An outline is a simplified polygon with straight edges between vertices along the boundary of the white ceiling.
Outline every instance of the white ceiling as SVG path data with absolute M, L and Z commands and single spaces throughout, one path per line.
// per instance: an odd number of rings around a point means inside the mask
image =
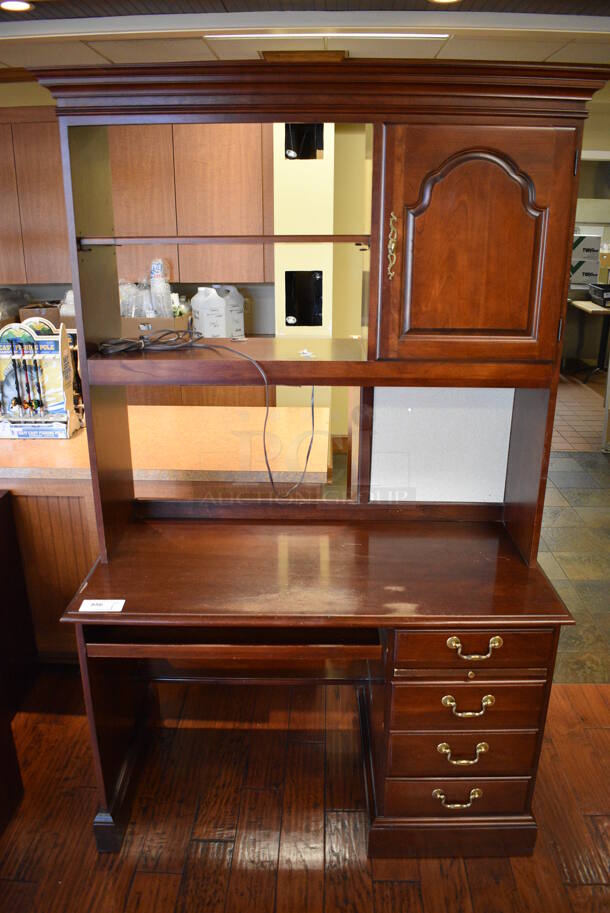
M 0 65 L 18 67 L 116 63 L 171 62 L 195 60 L 260 59 L 263 50 L 346 50 L 351 57 L 425 58 L 610 64 L 610 17 L 466 13 L 440 8 L 426 13 L 384 12 L 322 13 L 305 12 L 107 17 L 102 19 L 36 20 L 0 23 Z M 271 34 L 293 30 L 310 32 L 401 31 L 447 34 L 448 38 L 412 40 L 364 37 L 252 38 L 209 38 L 216 32 Z
M 362 38 L 338 38 L 217 39 L 189 36 L 177 37 L 175 33 L 166 37 L 145 38 L 121 37 L 86 39 L 21 40 L 7 39 L 0 34 L 0 64 L 11 67 L 90 65 L 114 63 L 176 62 L 194 60 L 214 60 L 259 59 L 263 50 L 346 50 L 350 57 L 437 58 L 443 59 L 600 64 L 610 64 L 610 34 L 578 35 L 568 32 L 512 32 L 505 34 L 498 30 L 454 30 L 447 39 L 414 40 Z
M 215 55 L 205 42 L 200 37 L 188 37 L 184 38 L 168 37 L 168 38 L 125 40 L 89 41 L 88 46 L 97 56 L 101 55 L 104 61 L 115 63 L 178 62 L 188 60 L 194 61 L 215 59 Z M 0 42 L 0 59 L 3 46 Z

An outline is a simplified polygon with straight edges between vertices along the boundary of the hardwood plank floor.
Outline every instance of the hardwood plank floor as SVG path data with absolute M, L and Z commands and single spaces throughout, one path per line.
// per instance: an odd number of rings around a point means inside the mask
M 535 805 L 541 829 L 532 858 L 481 860 L 368 860 L 354 688 L 344 686 L 283 689 L 163 685 L 160 695 L 161 718 L 151 731 L 122 851 L 117 856 L 97 856 L 91 828 L 96 799 L 78 675 L 66 670 L 43 671 L 13 724 L 25 788 L 24 799 L 0 839 L 0 913 L 300 913 L 600 913 L 610 908 L 610 809 L 603 764 L 610 751 L 610 686 L 574 684 L 554 686 Z

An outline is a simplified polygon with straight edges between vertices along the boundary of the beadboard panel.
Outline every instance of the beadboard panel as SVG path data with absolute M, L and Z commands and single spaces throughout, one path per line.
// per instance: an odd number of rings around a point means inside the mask
M 43 659 L 76 653 L 73 630 L 59 624 L 59 618 L 94 562 L 98 552 L 90 484 L 70 482 L 70 495 L 58 494 L 29 494 L 13 492 L 13 508 L 38 650 Z

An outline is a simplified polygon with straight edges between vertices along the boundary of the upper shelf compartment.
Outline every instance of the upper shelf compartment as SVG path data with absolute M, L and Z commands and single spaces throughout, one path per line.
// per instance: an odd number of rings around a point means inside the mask
M 57 99 L 66 152 L 70 153 L 77 238 L 92 241 L 92 250 L 79 252 L 78 263 L 85 341 L 95 344 L 122 333 L 116 298 L 116 260 L 145 248 L 147 260 L 156 246 L 136 240 L 166 240 L 179 261 L 178 281 L 193 285 L 216 283 L 275 285 L 275 335 L 292 336 L 284 301 L 293 277 L 302 273 L 321 274 L 327 315 L 300 328 L 299 343 L 325 335 L 336 343 L 369 332 L 368 357 L 299 360 L 274 352 L 262 355 L 272 383 L 320 382 L 334 373 L 333 382 L 538 386 L 551 382 L 565 296 L 578 147 L 587 101 L 608 75 L 605 69 L 363 61 L 332 65 L 198 65 L 39 73 Z M 120 355 L 91 363 L 93 383 L 222 383 L 231 359 L 198 352 Z M 109 170 L 116 186 L 118 172 L 129 161 L 131 172 L 150 176 L 148 191 L 127 201 L 139 207 L 140 229 L 128 230 L 117 218 L 117 207 L 90 205 L 91 186 L 100 186 L 99 170 Z M 317 195 L 318 184 L 296 182 L 280 207 L 282 176 L 299 167 L 325 170 L 331 159 L 328 136 L 334 130 L 333 194 Z M 323 151 L 314 143 L 315 158 L 290 160 L 285 142 L 289 123 L 322 123 Z M 331 235 L 369 240 L 370 254 L 349 243 L 323 261 L 322 250 L 296 258 L 298 247 L 315 247 L 295 239 Z M 338 144 L 363 141 L 360 175 L 338 165 Z M 110 169 L 105 168 L 104 136 L 117 128 L 130 140 L 122 161 L 110 147 Z M 336 198 L 357 205 L 360 220 L 337 218 Z M 164 127 L 163 153 L 151 158 L 149 131 Z M 152 228 L 154 212 L 172 213 L 171 226 Z M 165 173 L 164 199 L 154 195 L 160 168 Z M 253 366 L 230 364 L 231 373 L 245 377 Z M 343 314 L 338 302 L 346 300 L 350 309 Z M 318 247 L 342 247 L 322 241 Z M 115 246 L 113 239 L 134 241 Z
M 87 211 L 83 212 L 78 231 L 80 249 L 103 245 L 115 245 L 119 277 L 137 282 L 149 271 L 151 258 L 162 256 L 169 265 L 171 281 L 187 283 L 257 283 L 274 281 L 274 243 L 312 243 L 344 240 L 368 246 L 370 239 L 372 129 L 363 124 L 349 125 L 319 124 L 319 158 L 297 158 L 308 150 L 294 124 L 162 124 L 110 126 L 107 131 L 112 184 L 113 232 L 103 233 L 89 229 Z

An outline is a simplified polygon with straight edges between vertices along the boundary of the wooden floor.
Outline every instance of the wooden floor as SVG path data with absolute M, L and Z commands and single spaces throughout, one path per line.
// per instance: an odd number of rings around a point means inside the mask
M 560 913 L 599 913 L 610 910 L 610 767 L 610 686 L 555 685 L 535 804 L 540 830 L 535 856 L 529 859 L 368 861 L 365 850 L 366 830 L 354 688 L 347 686 L 285 688 L 165 686 L 162 695 L 163 725 L 154 730 L 141 773 L 131 821 L 122 852 L 114 857 L 96 855 L 91 829 L 96 800 L 78 678 L 64 672 L 44 673 L 13 725 L 27 793 L 0 841 L 0 913 L 196 913 L 300 913 Z

